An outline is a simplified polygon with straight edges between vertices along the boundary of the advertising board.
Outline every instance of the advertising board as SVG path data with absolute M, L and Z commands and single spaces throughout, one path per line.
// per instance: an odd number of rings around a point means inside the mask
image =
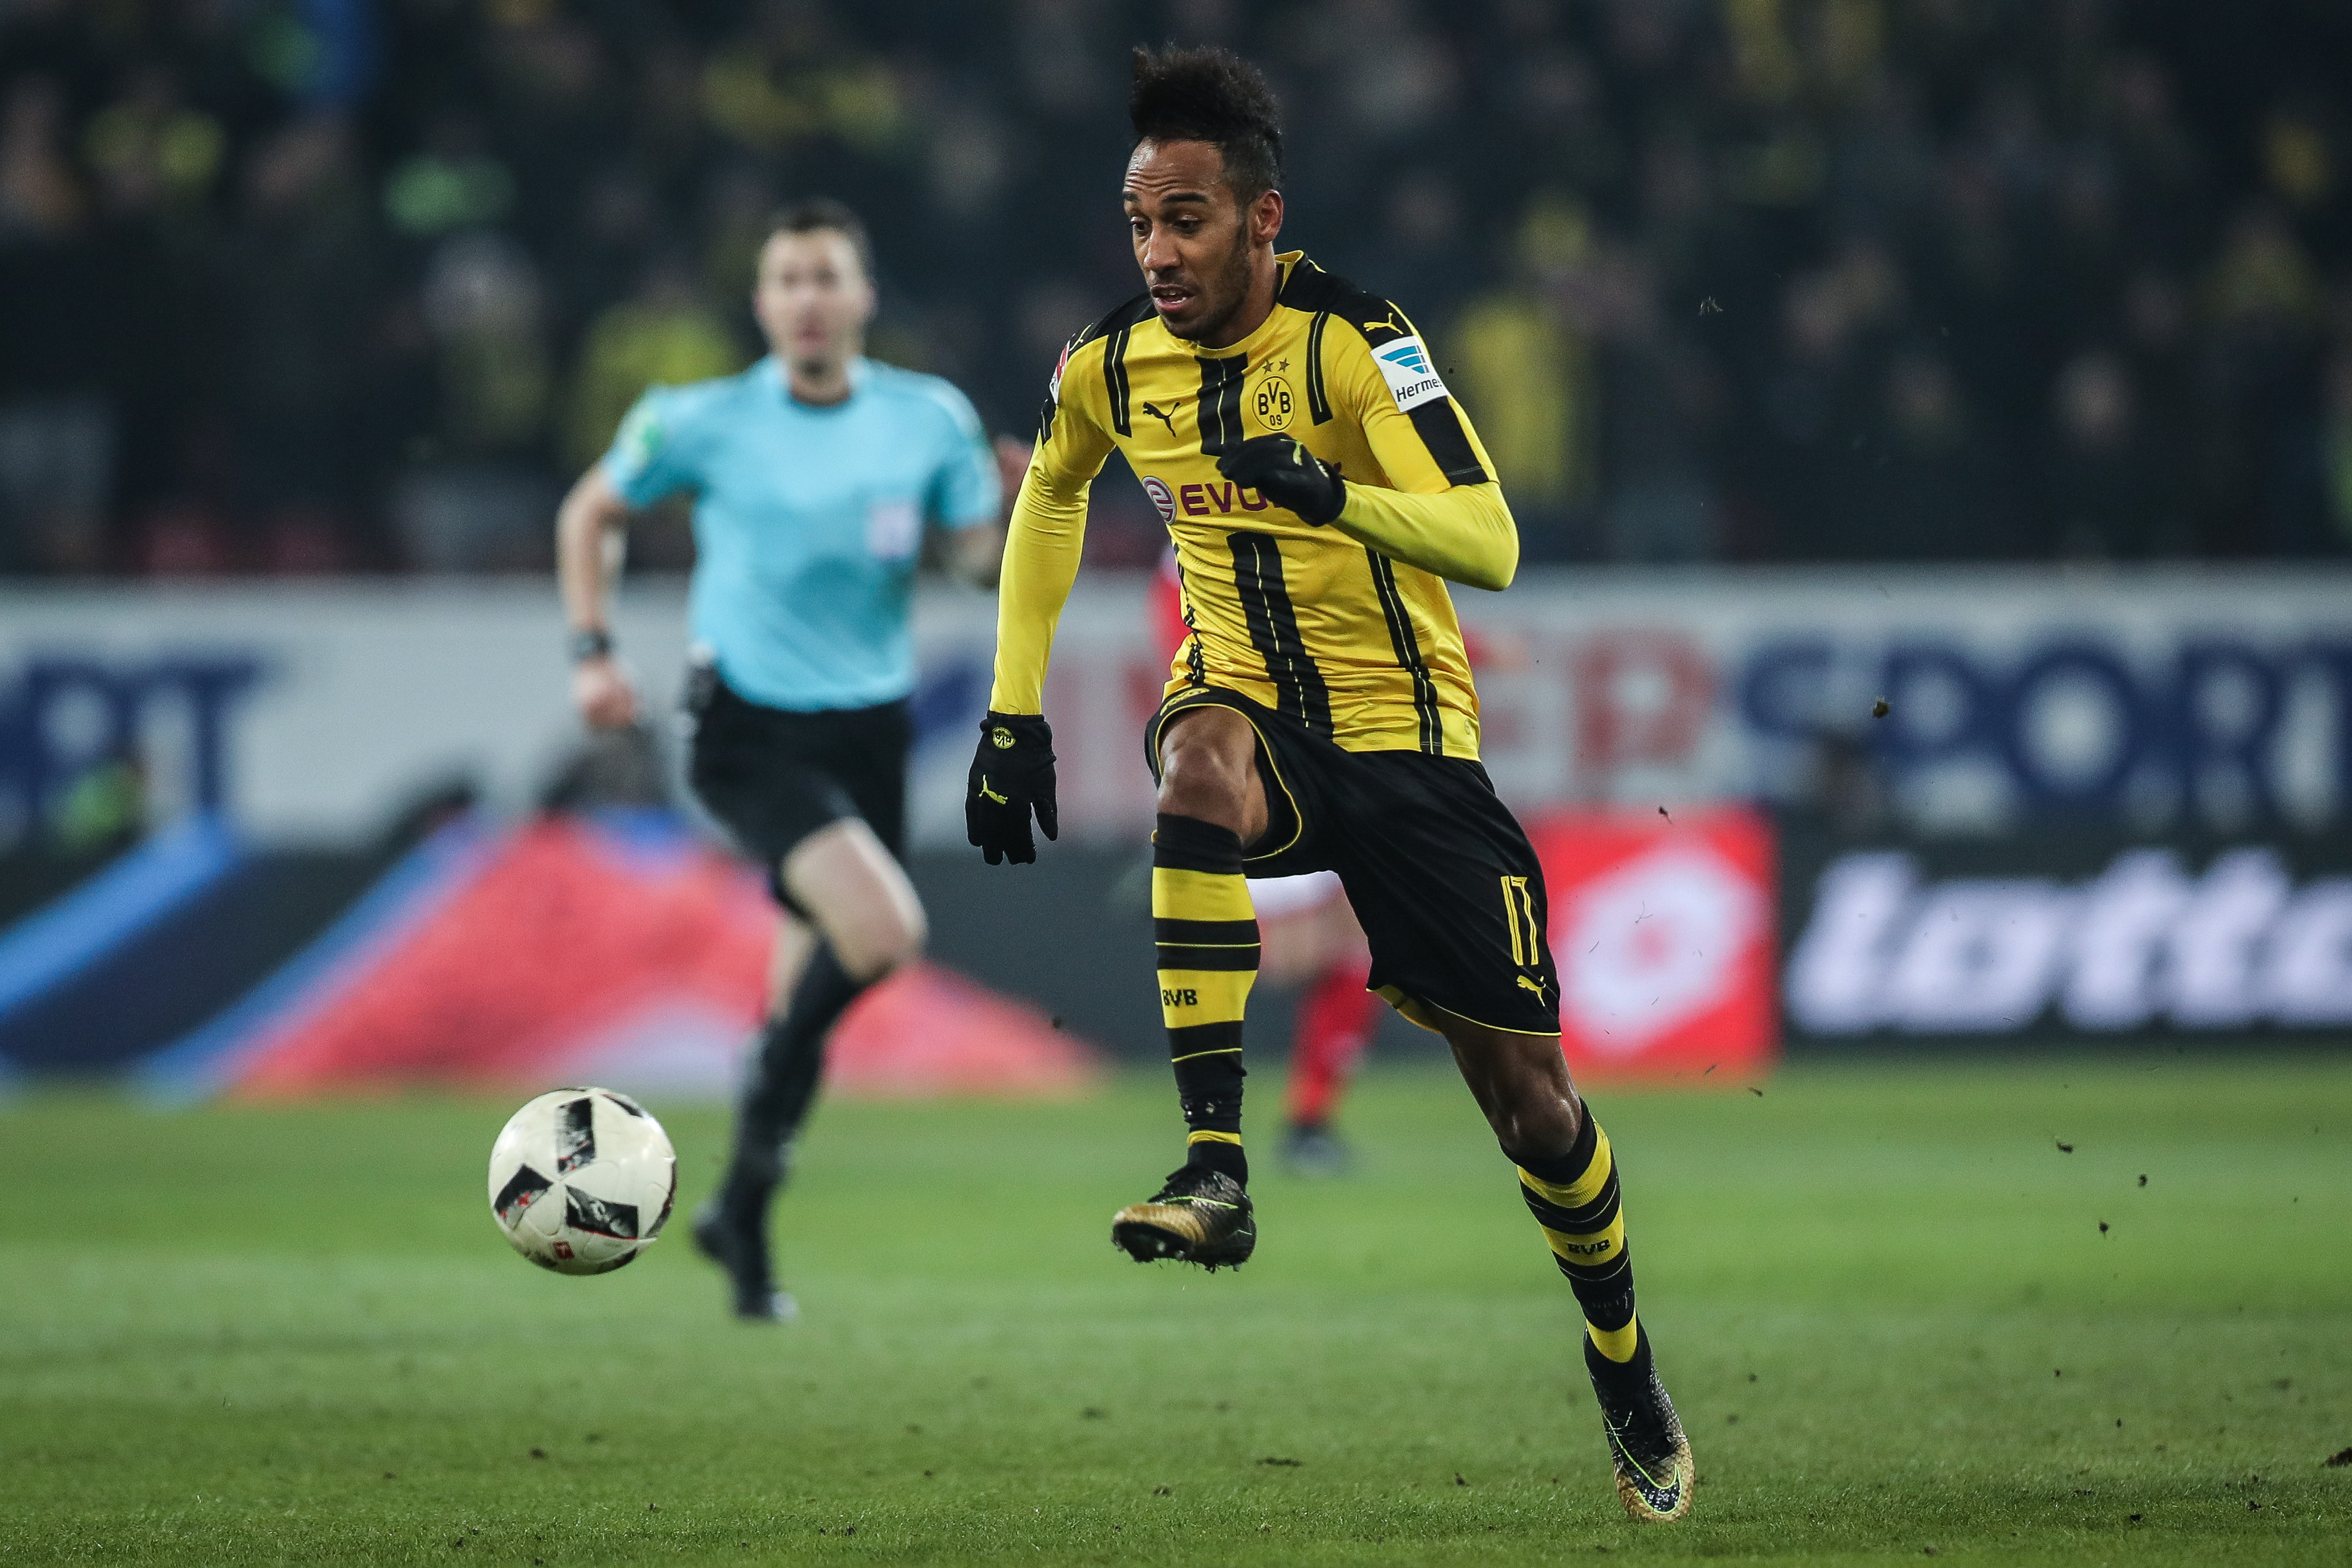
M 1807 1044 L 1916 1040 L 2334 1033 L 2352 1026 L 2352 841 L 2338 836 L 2150 841 L 2093 828 L 1979 841 L 1838 841 L 1800 832 L 1784 839 L 1785 1007 L 1791 1039 Z
M 1542 862 L 1549 897 L 1549 934 L 1559 985 L 1563 1049 L 1579 1078 L 1704 1079 L 1719 1072 L 1727 1083 L 1773 1062 L 1780 1038 L 1775 1001 L 1776 867 L 1771 824 L 1752 808 L 1734 806 L 1683 813 L 1556 811 L 1535 816 L 1525 825 Z
M 1929 837 L 2015 831 L 2046 820 L 2100 820 L 2138 835 L 2319 830 L 2352 802 L 2352 572 L 2307 566 L 2087 573 L 1985 569 L 1531 571 L 1506 594 L 1456 591 L 1479 668 L 1485 760 L 1502 795 L 1522 810 L 1593 804 L 1678 808 L 1714 800 L 1819 801 L 1842 758 L 1868 772 L 1886 826 Z M 109 757 L 135 750 L 161 819 L 205 806 L 264 837 L 330 838 L 369 832 L 415 791 L 456 773 L 476 778 L 495 803 L 520 804 L 575 737 L 551 585 L 517 582 L 10 590 L 0 593 L 0 843 L 46 818 L 77 778 Z M 1139 737 L 1166 674 L 1153 647 L 1140 576 L 1088 576 L 1063 615 L 1046 702 L 1062 762 L 1063 832 L 1078 842 L 1132 843 L 1149 830 L 1152 805 Z M 919 599 L 914 835 L 919 845 L 960 846 L 962 776 L 989 682 L 994 613 L 987 595 L 941 586 Z M 633 581 L 616 608 L 615 631 L 656 712 L 669 712 L 687 651 L 682 583 Z

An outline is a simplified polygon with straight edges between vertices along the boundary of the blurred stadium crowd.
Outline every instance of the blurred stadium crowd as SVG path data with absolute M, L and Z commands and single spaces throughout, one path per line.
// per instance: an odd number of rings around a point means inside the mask
M 886 289 L 876 353 L 954 377 L 997 427 L 1024 433 L 1061 340 L 1135 289 L 1115 204 L 1131 41 L 1225 41 L 1265 65 L 1288 104 L 1293 244 L 1413 311 L 1495 450 L 1537 559 L 1625 560 L 2228 557 L 2352 551 L 2352 40 L 2345 8 L 2318 0 L 0 0 L 0 571 L 41 574 L 520 570 L 545 562 L 552 501 L 645 384 L 730 371 L 756 350 L 743 291 L 766 214 L 787 193 L 838 193 L 870 218 Z M 1092 546 L 1097 560 L 1139 564 L 1157 549 L 1149 511 L 1113 481 Z M 683 546 L 674 525 L 646 548 L 674 565 Z

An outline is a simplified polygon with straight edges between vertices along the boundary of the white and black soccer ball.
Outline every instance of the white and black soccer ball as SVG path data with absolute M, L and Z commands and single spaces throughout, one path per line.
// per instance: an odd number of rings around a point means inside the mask
M 494 1218 L 515 1249 L 541 1267 L 570 1275 L 598 1274 L 624 1267 L 657 1237 L 670 1215 L 677 1184 L 674 1148 L 660 1124 L 628 1095 L 600 1088 L 564 1088 L 535 1097 L 514 1114 L 494 1143 L 488 1168 L 488 1195 Z

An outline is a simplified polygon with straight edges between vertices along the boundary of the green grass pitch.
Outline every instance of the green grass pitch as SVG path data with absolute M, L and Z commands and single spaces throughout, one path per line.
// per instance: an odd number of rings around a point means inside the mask
M 786 1274 L 807 1315 L 791 1330 L 737 1326 L 679 1226 L 636 1267 L 599 1280 L 547 1276 L 508 1252 L 487 1216 L 482 1168 L 508 1104 L 425 1099 L 154 1113 L 110 1098 L 26 1093 L 0 1112 L 0 1563 L 1525 1563 L 1957 1559 L 2011 1563 L 2352 1562 L 2352 1469 L 2323 1463 L 2352 1441 L 2352 1059 L 2164 1055 L 2095 1062 L 1811 1066 L 1708 1094 L 1602 1093 L 1595 1103 L 1620 1151 L 1643 1308 L 1698 1457 L 1696 1516 L 1681 1527 L 1634 1527 L 1619 1514 L 1575 1347 L 1573 1306 L 1463 1089 L 1433 1069 L 1376 1071 L 1350 1109 L 1362 1172 L 1340 1185 L 1262 1175 L 1259 1256 L 1236 1275 L 1135 1267 L 1107 1244 L 1111 1208 L 1149 1191 L 1178 1147 L 1169 1092 L 1155 1076 L 1063 1105 L 824 1105 L 783 1214 Z M 672 1108 L 689 1205 L 714 1176 L 724 1117 Z

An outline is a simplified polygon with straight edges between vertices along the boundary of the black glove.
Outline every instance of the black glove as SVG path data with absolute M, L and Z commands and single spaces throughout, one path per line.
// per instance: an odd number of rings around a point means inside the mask
M 1338 517 L 1346 503 L 1346 486 L 1337 465 L 1325 465 L 1293 437 L 1284 434 L 1266 434 L 1245 441 L 1218 459 L 1218 472 L 1230 481 L 1257 491 L 1265 499 L 1290 510 L 1311 525 L 1327 525 Z
M 1033 863 L 1037 858 L 1029 821 L 1032 810 L 1046 839 L 1057 839 L 1058 823 L 1054 753 L 1050 728 L 1044 716 L 988 713 L 982 725 L 982 737 L 969 776 L 966 806 L 968 841 L 982 850 L 987 863 Z

